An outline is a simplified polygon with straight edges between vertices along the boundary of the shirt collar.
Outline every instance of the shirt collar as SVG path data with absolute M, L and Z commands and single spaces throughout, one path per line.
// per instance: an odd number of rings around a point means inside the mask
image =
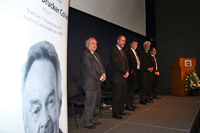
M 122 50 L 122 48 L 121 48 L 117 45 L 116 45 L 119 50 Z
M 136 51 L 132 48 L 130 48 L 131 50 L 135 52 Z
M 85 49 L 89 51 L 87 52 L 91 52 L 89 53 L 94 54 L 94 52 L 92 52 L 88 49 Z

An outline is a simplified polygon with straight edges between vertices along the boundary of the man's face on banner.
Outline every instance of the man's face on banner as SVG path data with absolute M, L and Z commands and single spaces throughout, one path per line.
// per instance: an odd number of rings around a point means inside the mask
M 32 65 L 29 71 L 26 81 L 23 94 L 24 98 L 26 101 L 26 106 L 24 106 L 26 111 L 26 117 L 27 123 L 26 132 L 31 133 L 58 133 L 59 131 L 59 123 L 60 107 L 60 103 L 58 98 L 56 74 L 55 69 L 53 65 L 50 61 L 46 60 L 36 60 Z

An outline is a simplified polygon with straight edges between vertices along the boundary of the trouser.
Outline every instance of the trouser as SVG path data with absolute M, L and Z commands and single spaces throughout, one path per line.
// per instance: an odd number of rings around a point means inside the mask
M 114 86 L 113 93 L 113 100 L 112 109 L 112 113 L 115 115 L 119 115 L 119 113 L 124 111 L 124 106 L 126 102 L 127 90 L 127 82 L 122 82 L 124 83 L 113 83 L 113 88 Z
M 128 108 L 129 108 L 134 105 L 134 96 L 136 89 L 133 89 L 133 87 L 129 87 L 128 85 L 127 93 L 126 106 Z
M 136 74 L 135 72 L 136 75 L 132 85 L 129 85 L 128 83 L 127 94 L 126 105 L 128 108 L 132 106 L 133 104 L 134 106 L 134 97 L 135 93 L 139 91 L 139 88 L 143 86 L 142 84 L 141 86 L 141 83 L 142 79 L 140 78 L 142 78 L 140 74 L 140 69 L 137 69 Z
M 158 79 L 159 79 L 156 75 L 153 82 L 152 80 L 152 89 L 150 90 L 152 90 L 151 94 L 151 98 L 156 98 L 157 96 L 158 83 Z
M 85 96 L 84 111 L 84 126 L 91 126 L 95 123 L 97 122 L 98 114 L 99 114 L 99 110 L 101 103 L 101 96 L 102 92 L 101 91 L 101 87 L 99 87 L 95 90 L 85 90 Z
M 152 85 L 151 81 L 148 83 L 143 83 L 143 86 L 140 90 L 140 101 L 145 101 L 150 100 L 151 92 L 151 83 Z

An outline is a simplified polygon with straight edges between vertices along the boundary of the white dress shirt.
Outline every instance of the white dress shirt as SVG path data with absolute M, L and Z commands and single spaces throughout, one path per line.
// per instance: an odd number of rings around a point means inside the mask
M 133 52 L 136 58 L 137 64 L 137 69 L 140 69 L 140 61 L 137 55 L 135 50 L 131 48 L 131 49 Z
M 154 55 L 151 55 L 154 59 L 156 67 L 156 72 L 158 70 L 157 63 L 156 59 Z

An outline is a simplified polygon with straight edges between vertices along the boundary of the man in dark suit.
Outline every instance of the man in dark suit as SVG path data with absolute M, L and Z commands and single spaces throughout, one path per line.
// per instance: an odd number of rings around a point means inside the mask
M 82 86 L 85 93 L 84 113 L 84 127 L 90 129 L 94 129 L 95 127 L 95 125 L 100 125 L 101 123 L 97 121 L 98 116 L 99 112 L 99 108 L 101 103 L 101 82 L 104 82 L 106 79 L 105 71 L 102 64 L 101 60 L 98 54 L 95 52 L 97 48 L 97 42 L 94 37 L 90 37 L 90 38 L 86 40 L 86 49 L 83 53 L 80 60 L 81 64 L 81 72 L 83 80 L 83 84 Z
M 152 103 L 152 101 L 150 101 L 151 89 L 151 84 L 153 80 L 153 74 L 152 76 L 153 66 L 152 59 L 149 51 L 150 49 L 150 45 L 152 44 L 148 41 L 145 41 L 143 45 L 143 49 L 140 50 L 138 54 L 139 54 L 139 57 L 141 65 L 141 74 L 142 78 L 143 86 L 144 87 L 140 88 L 140 104 L 146 105 L 146 103 Z
M 154 65 L 154 69 L 152 73 L 153 75 L 153 80 L 152 84 L 151 97 L 152 101 L 154 99 L 160 99 L 162 98 L 158 97 L 157 96 L 158 82 L 160 73 L 159 70 L 159 66 L 158 61 L 156 57 L 156 54 L 157 52 L 155 47 L 151 47 L 150 53 L 151 53 L 152 60 Z
M 113 117 L 118 119 L 122 119 L 122 116 L 120 115 L 129 115 L 128 113 L 124 112 L 124 106 L 126 101 L 127 89 L 127 79 L 129 75 L 129 68 L 127 58 L 125 52 L 121 49 L 124 47 L 126 39 L 123 35 L 119 35 L 117 38 L 117 43 L 115 47 L 110 51 L 111 71 L 111 79 L 113 86 L 113 100 L 112 109 Z
M 130 44 L 130 49 L 126 51 L 127 58 L 129 66 L 129 74 L 130 74 L 127 80 L 127 86 L 128 84 L 127 91 L 126 108 L 124 109 L 132 111 L 136 110 L 135 109 L 135 108 L 139 109 L 139 107 L 134 105 L 134 95 L 136 90 L 139 90 L 140 86 L 139 84 L 140 80 L 139 82 L 140 76 L 140 61 L 136 51 L 138 45 L 138 41 L 137 39 L 133 39 Z

